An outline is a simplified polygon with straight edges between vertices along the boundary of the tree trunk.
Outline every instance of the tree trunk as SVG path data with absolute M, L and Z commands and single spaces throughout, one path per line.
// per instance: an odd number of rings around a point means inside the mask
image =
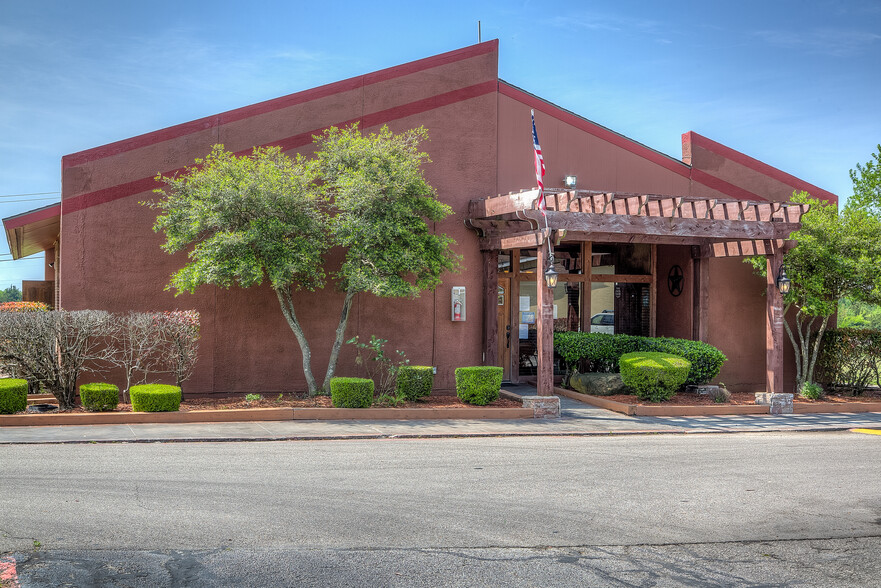
M 296 317 L 289 288 L 282 287 L 274 289 L 280 302 L 281 309 L 301 348 L 304 374 L 306 379 L 309 395 L 314 396 L 318 391 L 317 385 L 311 369 L 311 350 L 302 328 Z
M 331 379 L 334 375 L 341 347 L 342 346 L 348 319 L 350 309 L 355 293 L 351 288 L 347 290 L 339 322 L 336 331 L 335 338 L 322 388 L 325 392 L 329 392 L 330 384 Z
M 806 371 L 806 382 L 813 382 L 813 377 L 817 359 L 819 354 L 819 351 L 823 336 L 828 324 L 829 317 L 823 317 L 821 323 L 811 354 L 811 360 L 808 368 Z

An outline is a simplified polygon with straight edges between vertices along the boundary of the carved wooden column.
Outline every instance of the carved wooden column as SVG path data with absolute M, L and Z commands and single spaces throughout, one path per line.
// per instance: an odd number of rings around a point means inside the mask
M 493 366 L 498 364 L 498 309 L 497 305 L 498 295 L 498 250 L 482 250 L 484 283 L 483 294 L 483 365 Z
M 776 279 L 782 263 L 782 252 L 778 253 L 775 246 L 775 254 L 767 254 L 767 275 L 766 282 L 767 286 L 766 333 L 766 392 L 774 394 L 783 393 L 783 376 L 784 358 L 783 347 L 784 343 L 783 310 L 783 298 L 776 285 Z
M 544 274 L 548 267 L 548 239 L 545 239 L 539 249 L 536 267 L 537 315 L 536 319 L 537 333 L 537 395 L 542 396 L 553 396 L 553 292 L 546 286 Z
M 693 248 L 693 256 L 696 251 L 698 255 L 693 258 L 693 277 L 692 282 L 693 286 L 692 335 L 692 340 L 707 342 L 708 338 L 709 282 L 709 259 L 700 256 L 699 248 Z

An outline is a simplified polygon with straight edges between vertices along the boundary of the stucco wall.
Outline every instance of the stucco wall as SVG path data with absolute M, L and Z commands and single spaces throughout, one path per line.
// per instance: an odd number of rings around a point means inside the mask
M 69 156 L 63 160 L 62 242 L 62 305 L 69 309 L 96 308 L 114 311 L 194 308 L 202 314 L 202 344 L 196 372 L 186 388 L 191 393 L 302 391 L 305 386 L 299 347 L 281 314 L 276 297 L 268 286 L 225 290 L 207 286 L 176 298 L 163 290 L 171 273 L 187 262 L 185 254 L 170 256 L 160 250 L 162 238 L 150 229 L 156 213 L 137 203 L 152 198 L 153 176 L 190 165 L 218 142 L 235 152 L 247 152 L 255 145 L 280 144 L 291 153 L 311 151 L 311 135 L 330 125 L 359 121 L 368 132 L 386 123 L 394 132 L 425 125 L 431 139 L 424 147 L 434 161 L 424 171 L 442 200 L 453 206 L 454 214 L 435 228 L 457 240 L 456 251 L 464 256 L 462 274 L 446 277 L 442 286 L 416 300 L 380 299 L 362 293 L 355 300 L 346 337 L 375 335 L 392 340 L 390 347 L 405 351 L 413 364 L 438 365 L 437 389 L 453 389 L 453 368 L 481 363 L 481 259 L 475 236 L 462 225 L 469 199 L 496 191 L 496 134 L 497 42 L 491 42 L 174 127 Z M 312 369 L 319 381 L 323 378 L 343 296 L 329 287 L 319 293 L 297 293 L 295 307 L 313 346 Z M 449 321 L 450 289 L 454 285 L 468 288 L 468 322 L 454 324 Z M 345 345 L 337 374 L 360 375 L 351 347 Z

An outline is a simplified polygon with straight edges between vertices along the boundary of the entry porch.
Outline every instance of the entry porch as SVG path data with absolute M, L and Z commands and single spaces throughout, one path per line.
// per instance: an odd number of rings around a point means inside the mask
M 555 330 L 623 333 L 658 336 L 658 294 L 677 303 L 664 305 L 662 311 L 689 306 L 691 324 L 683 324 L 675 311 L 661 316 L 666 335 L 674 323 L 680 336 L 706 342 L 709 322 L 709 260 L 713 258 L 766 255 L 768 270 L 765 319 L 765 379 L 767 392 L 783 391 L 783 302 L 776 283 L 780 276 L 782 253 L 794 244 L 789 239 L 809 207 L 802 204 L 600 192 L 585 190 L 545 192 L 547 213 L 537 209 L 538 189 L 470 201 L 467 225 L 477 231 L 483 256 L 483 336 L 484 364 L 503 366 L 506 378 L 515 383 L 535 376 L 539 395 L 553 394 L 553 334 Z M 556 285 L 549 288 L 545 280 L 549 269 L 556 275 Z

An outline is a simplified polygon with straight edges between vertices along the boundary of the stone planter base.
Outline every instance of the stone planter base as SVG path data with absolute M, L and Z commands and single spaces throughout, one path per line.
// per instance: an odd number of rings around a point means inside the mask
M 523 408 L 532 408 L 534 418 L 539 419 L 543 419 L 560 418 L 561 412 L 560 398 L 556 396 L 522 396 Z
M 793 394 L 775 393 L 777 394 L 765 393 L 755 393 L 755 401 L 757 405 L 766 405 L 770 407 L 770 414 L 793 414 Z

